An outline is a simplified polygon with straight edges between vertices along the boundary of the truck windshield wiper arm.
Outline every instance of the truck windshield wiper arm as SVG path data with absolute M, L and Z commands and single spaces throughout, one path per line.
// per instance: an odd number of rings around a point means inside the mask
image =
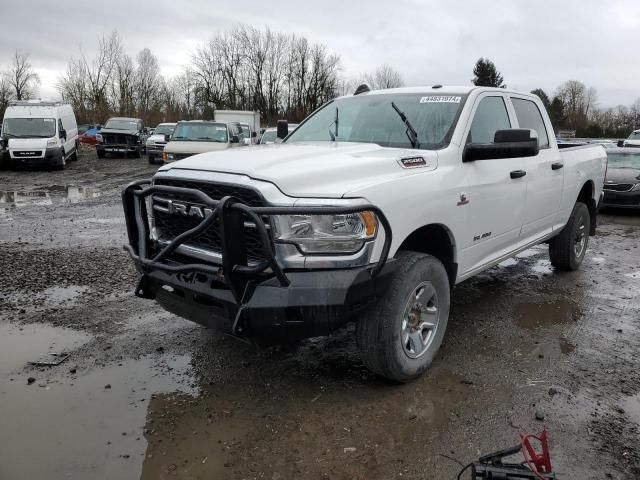
M 328 128 L 331 141 L 336 141 L 336 137 L 338 137 L 339 120 L 339 116 L 338 109 L 336 106 L 334 121 L 330 124 Z M 333 133 L 331 130 L 331 126 L 335 124 L 335 129 Z
M 396 105 L 392 100 L 391 105 L 396 112 L 400 117 L 403 122 L 407 127 L 406 132 L 405 132 L 411 143 L 413 148 L 416 148 L 417 145 L 419 145 L 418 140 L 418 135 L 416 131 L 406 116 Z

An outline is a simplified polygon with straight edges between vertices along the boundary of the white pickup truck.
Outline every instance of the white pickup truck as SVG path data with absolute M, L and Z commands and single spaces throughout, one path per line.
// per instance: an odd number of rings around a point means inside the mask
M 604 147 L 587 145 L 559 150 L 550 121 L 541 101 L 534 95 L 501 89 L 474 87 L 446 87 L 439 86 L 371 91 L 335 99 L 311 115 L 280 144 L 202 154 L 162 167 L 152 180 L 133 183 L 122 192 L 129 237 L 128 249 L 141 275 L 135 294 L 158 301 L 164 308 L 193 321 L 251 339 L 282 341 L 326 334 L 350 321 L 357 321 L 357 341 L 366 367 L 400 383 L 414 379 L 429 367 L 443 340 L 449 316 L 451 287 L 538 243 L 548 242 L 551 261 L 557 270 L 576 270 L 584 258 L 589 236 L 595 233 L 597 209 L 607 165 Z

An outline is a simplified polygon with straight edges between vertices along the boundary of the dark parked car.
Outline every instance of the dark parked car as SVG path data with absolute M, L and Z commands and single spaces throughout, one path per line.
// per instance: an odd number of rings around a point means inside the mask
M 141 119 L 121 117 L 113 117 L 108 120 L 104 126 L 96 136 L 96 150 L 99 158 L 104 158 L 107 153 L 118 154 L 125 156 L 132 154 L 135 158 L 140 158 L 145 149 L 146 131 Z
M 629 148 L 616 148 L 607 150 L 608 160 L 608 167 L 603 189 L 604 189 L 603 207 L 608 207 L 637 209 L 640 211 L 640 148 L 627 147 Z

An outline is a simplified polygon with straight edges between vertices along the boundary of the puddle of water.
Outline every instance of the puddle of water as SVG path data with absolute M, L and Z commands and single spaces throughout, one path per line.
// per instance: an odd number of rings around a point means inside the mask
M 518 261 L 516 259 L 512 258 L 510 258 L 498 264 L 498 266 L 504 268 L 518 265 Z
M 43 187 L 38 190 L 28 191 L 0 191 L 0 206 L 3 210 L 7 210 L 7 207 L 22 207 L 28 205 L 51 205 L 54 203 L 75 203 L 87 199 L 96 198 L 101 195 L 101 191 L 91 187 L 84 187 L 68 185 L 62 186 L 52 185 L 47 187 Z
M 566 355 L 572 353 L 575 349 L 577 347 L 563 336 L 561 336 L 559 340 L 559 344 L 561 353 Z
M 545 259 L 541 259 L 537 261 L 536 262 L 536 263 L 529 268 L 534 272 L 542 274 L 549 274 L 553 272 L 553 271 L 550 260 Z
M 27 361 L 35 359 L 49 350 L 71 349 L 87 341 L 88 337 L 77 332 L 40 325 L 28 325 L 21 332 L 18 326 L 0 324 L 0 403 L 2 410 L 0 417 L 0 432 L 12 432 L 0 438 L 0 471 L 2 478 L 102 478 L 139 479 L 145 451 L 147 447 L 143 431 L 148 403 L 152 393 L 170 391 L 179 389 L 192 394 L 197 393 L 189 386 L 192 380 L 188 375 L 190 356 L 172 356 L 161 359 L 144 357 L 138 360 L 125 360 L 120 364 L 72 375 L 69 370 L 74 364 L 74 356 L 57 367 L 39 369 L 33 368 L 22 369 Z M 26 383 L 29 376 L 37 379 L 31 386 Z
M 568 300 L 559 300 L 549 303 L 541 303 L 527 302 L 518 304 L 514 307 L 515 321 L 519 326 L 528 330 L 535 330 L 555 325 L 569 322 L 575 318 L 579 313 L 578 307 L 572 302 Z
M 386 452 L 408 451 L 416 445 L 428 444 L 446 429 L 450 418 L 460 402 L 469 397 L 472 387 L 462 383 L 463 378 L 442 369 L 412 383 L 412 388 L 392 388 L 387 384 L 345 388 L 335 383 L 307 383 L 301 377 L 294 384 L 279 378 L 265 385 L 266 393 L 260 386 L 254 395 L 247 395 L 247 386 L 225 385 L 220 389 L 212 388 L 209 394 L 196 399 L 183 395 L 159 395 L 150 402 L 146 428 L 149 445 L 144 462 L 141 479 L 182 478 L 322 478 L 330 467 L 334 478 L 370 478 L 372 465 L 389 460 Z M 361 434 L 366 427 L 366 437 Z
M 91 336 L 75 330 L 54 327 L 44 324 L 14 324 L 1 322 L 0 327 L 0 377 L 4 377 L 19 371 L 31 361 L 38 360 L 43 354 L 67 352 L 77 348 L 91 340 Z M 13 381 L 26 380 L 27 376 L 23 375 Z
M 26 292 L 14 293 L 6 296 L 5 300 L 17 307 L 22 308 L 30 312 L 38 310 L 40 308 L 71 307 L 75 305 L 80 296 L 90 290 L 88 286 L 73 285 L 62 287 L 50 287 L 40 292 Z
M 640 424 L 640 394 L 636 394 L 636 395 L 629 397 L 625 400 L 623 404 L 623 408 L 627 416 L 635 423 Z

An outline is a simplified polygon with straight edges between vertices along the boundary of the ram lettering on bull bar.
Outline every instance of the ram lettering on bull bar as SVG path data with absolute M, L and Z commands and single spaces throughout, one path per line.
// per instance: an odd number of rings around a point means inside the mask
M 392 239 L 390 224 L 380 209 L 372 205 L 361 205 L 357 207 L 308 206 L 292 207 L 251 207 L 230 196 L 215 200 L 199 190 L 188 188 L 164 185 L 153 185 L 149 179 L 129 184 L 122 193 L 129 244 L 124 247 L 136 264 L 141 274 L 135 294 L 144 298 L 154 298 L 147 290 L 147 272 L 153 268 L 169 274 L 202 273 L 219 277 L 222 270 L 225 283 L 231 292 L 236 303 L 237 311 L 232 330 L 235 334 L 245 305 L 250 300 L 255 282 L 276 277 L 281 288 L 287 288 L 290 284 L 289 279 L 276 260 L 274 244 L 262 216 L 279 215 L 335 215 L 365 211 L 372 211 L 377 217 L 386 233 L 379 260 L 371 266 L 370 274 L 373 279 L 381 272 L 387 261 Z M 178 235 L 157 251 L 152 251 L 151 239 L 146 200 L 150 195 L 154 195 L 154 200 L 159 200 L 166 206 L 154 205 L 166 212 L 178 215 L 193 216 L 202 219 L 198 225 Z M 222 268 L 202 263 L 175 264 L 167 261 L 179 246 L 210 228 L 220 229 L 222 241 Z M 245 216 L 255 225 L 263 249 L 265 260 L 249 266 L 244 240 Z M 193 197 L 198 203 L 177 202 L 162 198 L 163 193 Z

